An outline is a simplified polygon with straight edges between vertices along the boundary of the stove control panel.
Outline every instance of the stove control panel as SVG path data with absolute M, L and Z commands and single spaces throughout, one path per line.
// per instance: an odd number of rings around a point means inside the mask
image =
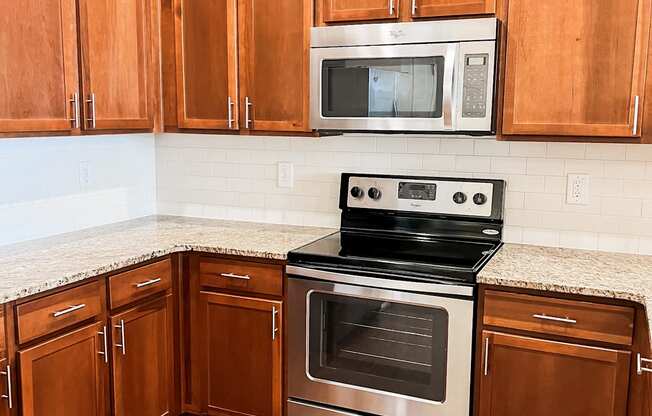
M 413 179 L 378 177 L 350 176 L 348 183 L 348 193 L 347 206 L 351 208 L 361 208 L 452 215 L 463 215 L 481 217 L 490 217 L 492 213 L 494 186 L 491 182 L 473 181 L 466 181 L 462 179 Z

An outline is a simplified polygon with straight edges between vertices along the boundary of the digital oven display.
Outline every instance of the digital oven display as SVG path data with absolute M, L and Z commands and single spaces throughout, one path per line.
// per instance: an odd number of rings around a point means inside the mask
M 428 183 L 406 182 L 399 182 L 398 197 L 399 199 L 422 200 L 427 200 L 434 201 L 436 198 L 436 192 L 437 188 L 436 184 Z

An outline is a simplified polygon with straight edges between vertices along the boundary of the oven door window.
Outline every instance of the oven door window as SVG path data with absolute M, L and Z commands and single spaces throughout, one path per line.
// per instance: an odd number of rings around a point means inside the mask
M 312 292 L 309 296 L 310 319 L 309 326 L 309 374 L 314 378 L 440 402 L 445 401 L 447 358 L 448 313 L 443 309 L 359 298 L 318 292 Z
M 415 118 L 438 119 L 442 117 L 443 93 L 444 57 L 419 57 L 417 58 L 393 58 L 326 60 L 322 62 L 322 117 L 327 118 Z

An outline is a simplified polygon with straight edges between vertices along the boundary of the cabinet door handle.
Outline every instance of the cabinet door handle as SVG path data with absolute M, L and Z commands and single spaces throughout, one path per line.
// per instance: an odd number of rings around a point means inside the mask
M 163 280 L 160 278 L 156 278 L 147 281 L 135 284 L 135 287 L 139 289 L 160 283 Z
M 233 109 L 234 103 L 230 95 L 228 98 L 228 128 L 232 130 L 234 123 L 233 113 Z
M 247 95 L 245 98 L 245 121 L 246 129 L 249 129 L 252 123 L 251 114 L 250 109 L 251 111 L 251 107 L 253 107 L 253 103 Z
M 640 98 L 639 96 L 635 96 L 634 107 L 634 113 L 633 128 L 632 135 L 636 136 L 638 132 L 639 114 Z
M 412 10 L 412 14 L 413 16 L 416 15 L 417 11 L 417 0 L 412 0 L 412 4 L 411 8 Z
M 389 15 L 392 16 L 394 15 L 394 11 L 395 9 L 394 4 L 394 0 L 389 0 Z
M 122 350 L 122 355 L 126 355 L 126 347 L 125 328 L 125 324 L 124 320 L 121 320 L 119 325 L 115 325 L 115 328 L 120 329 L 120 344 L 119 344 L 114 345 Z
M 484 353 L 483 372 L 484 376 L 488 376 L 488 370 L 489 348 L 489 344 L 490 340 L 488 336 L 487 338 L 485 338 Z
M 56 318 L 69 314 L 82 309 L 86 307 L 86 304 L 78 304 L 80 305 L 75 305 L 63 310 L 54 312 L 52 317 Z
M 12 383 L 11 368 L 8 364 L 7 364 L 5 371 L 0 371 L 0 375 L 5 376 L 6 378 L 7 390 L 7 394 L 1 395 L 0 398 L 7 400 L 8 404 L 8 408 L 11 409 L 13 408 Z
M 230 273 L 220 273 L 220 276 L 227 278 L 230 278 L 244 280 L 249 280 L 252 278 L 248 275 L 241 275 Z
M 92 129 L 96 129 L 96 98 L 94 93 L 91 93 L 90 98 L 86 100 L 86 103 L 89 104 L 90 110 L 90 118 L 87 118 L 87 122 L 89 123 L 88 127 Z
M 535 314 L 531 316 L 537 319 L 550 321 L 564 323 L 572 324 L 576 324 L 578 322 L 577 321 L 568 317 L 562 318 L 560 317 L 550 316 L 543 314 Z
M 72 103 L 73 112 L 73 116 L 70 120 L 72 123 L 74 129 L 79 129 L 80 127 L 80 115 L 79 98 L 79 94 L 75 92 L 70 100 L 71 105 Z
M 104 358 L 104 362 L 108 364 L 108 344 L 107 337 L 108 339 L 107 333 L 107 329 L 106 325 L 105 325 L 102 332 L 98 332 L 98 336 L 99 335 L 103 337 L 103 351 L 98 352 L 98 354 L 103 356 Z
M 644 373 L 652 373 L 652 368 L 645 367 L 644 365 L 647 364 L 652 364 L 652 359 L 647 359 L 642 357 L 640 353 L 638 353 L 637 356 L 637 373 L 638 375 L 642 375 Z
M 276 321 L 278 313 L 278 311 L 275 306 L 272 309 L 272 340 L 275 340 L 278 332 L 278 327 L 277 329 Z

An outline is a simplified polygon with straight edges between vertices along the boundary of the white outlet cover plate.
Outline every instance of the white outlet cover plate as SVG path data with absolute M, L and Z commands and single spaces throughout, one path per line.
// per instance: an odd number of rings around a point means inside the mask
M 567 203 L 577 205 L 588 205 L 590 202 L 590 176 L 586 174 L 569 174 L 567 181 Z
M 293 163 L 289 162 L 278 162 L 278 186 L 282 188 L 294 188 L 294 167 Z

